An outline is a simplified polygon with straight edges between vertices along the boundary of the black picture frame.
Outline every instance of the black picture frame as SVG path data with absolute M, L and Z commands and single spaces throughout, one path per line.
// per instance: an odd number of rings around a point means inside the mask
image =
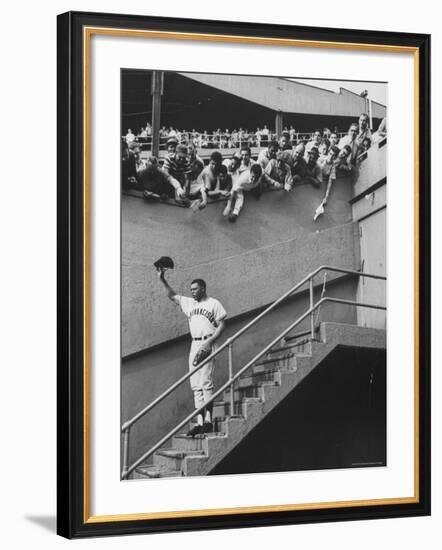
M 57 261 L 58 278 L 57 301 L 58 324 L 57 335 L 58 388 L 57 411 L 58 442 L 57 531 L 59 535 L 69 538 L 131 534 L 281 525 L 286 524 L 430 515 L 430 276 L 430 35 L 246 23 L 96 13 L 70 12 L 58 16 L 57 103 L 58 160 L 57 175 L 58 180 Z M 418 171 L 418 229 L 419 254 L 416 260 L 419 279 L 418 339 L 419 439 L 418 497 L 415 502 L 313 509 L 152 519 L 120 519 L 102 520 L 90 516 L 85 475 L 85 455 L 88 451 L 88 443 L 84 438 L 85 404 L 90 397 L 84 378 L 85 347 L 89 345 L 85 332 L 88 328 L 85 309 L 85 273 L 89 268 L 85 247 L 85 232 L 88 226 L 85 218 L 84 167 L 85 136 L 84 117 L 84 46 L 83 35 L 85 27 L 104 27 L 116 29 L 149 30 L 166 32 L 193 33 L 338 43 L 350 48 L 352 44 L 379 45 L 413 48 L 418 64 L 418 128 L 415 137 L 419 144 Z

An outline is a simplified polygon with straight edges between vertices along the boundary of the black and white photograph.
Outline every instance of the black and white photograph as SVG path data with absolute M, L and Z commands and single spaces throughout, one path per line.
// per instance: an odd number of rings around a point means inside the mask
M 387 467 L 386 399 L 387 359 L 386 339 L 387 83 L 326 80 L 292 77 L 191 73 L 121 69 L 121 77 L 121 385 L 121 478 L 125 480 L 349 468 Z

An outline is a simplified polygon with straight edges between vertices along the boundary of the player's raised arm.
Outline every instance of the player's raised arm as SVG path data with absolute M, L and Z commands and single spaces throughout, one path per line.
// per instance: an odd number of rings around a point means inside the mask
M 164 268 L 160 268 L 159 267 L 158 272 L 159 279 L 165 288 L 167 293 L 168 298 L 173 301 L 176 302 L 176 298 L 177 294 L 175 291 L 169 284 L 165 278 L 165 272 Z

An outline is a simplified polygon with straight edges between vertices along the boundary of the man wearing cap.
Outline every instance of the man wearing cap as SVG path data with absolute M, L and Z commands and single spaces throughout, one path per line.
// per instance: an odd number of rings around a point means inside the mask
M 170 182 L 176 190 L 177 198 L 181 200 L 185 197 L 189 182 L 189 176 L 192 170 L 189 162 L 187 158 L 187 147 L 183 145 L 177 145 L 175 153 L 173 155 L 169 154 L 165 159 L 163 166 L 163 170 L 170 178 Z
M 167 154 L 170 155 L 174 155 L 178 144 L 177 138 L 172 137 L 167 140 L 166 145 Z

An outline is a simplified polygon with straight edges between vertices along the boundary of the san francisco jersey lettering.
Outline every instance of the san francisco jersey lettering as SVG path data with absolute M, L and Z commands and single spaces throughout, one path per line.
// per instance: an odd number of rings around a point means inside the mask
M 188 320 L 190 331 L 192 338 L 200 338 L 212 334 L 217 327 L 219 322 L 226 317 L 226 311 L 220 302 L 213 298 L 209 297 L 199 302 L 190 297 L 177 296 L 177 301 Z

